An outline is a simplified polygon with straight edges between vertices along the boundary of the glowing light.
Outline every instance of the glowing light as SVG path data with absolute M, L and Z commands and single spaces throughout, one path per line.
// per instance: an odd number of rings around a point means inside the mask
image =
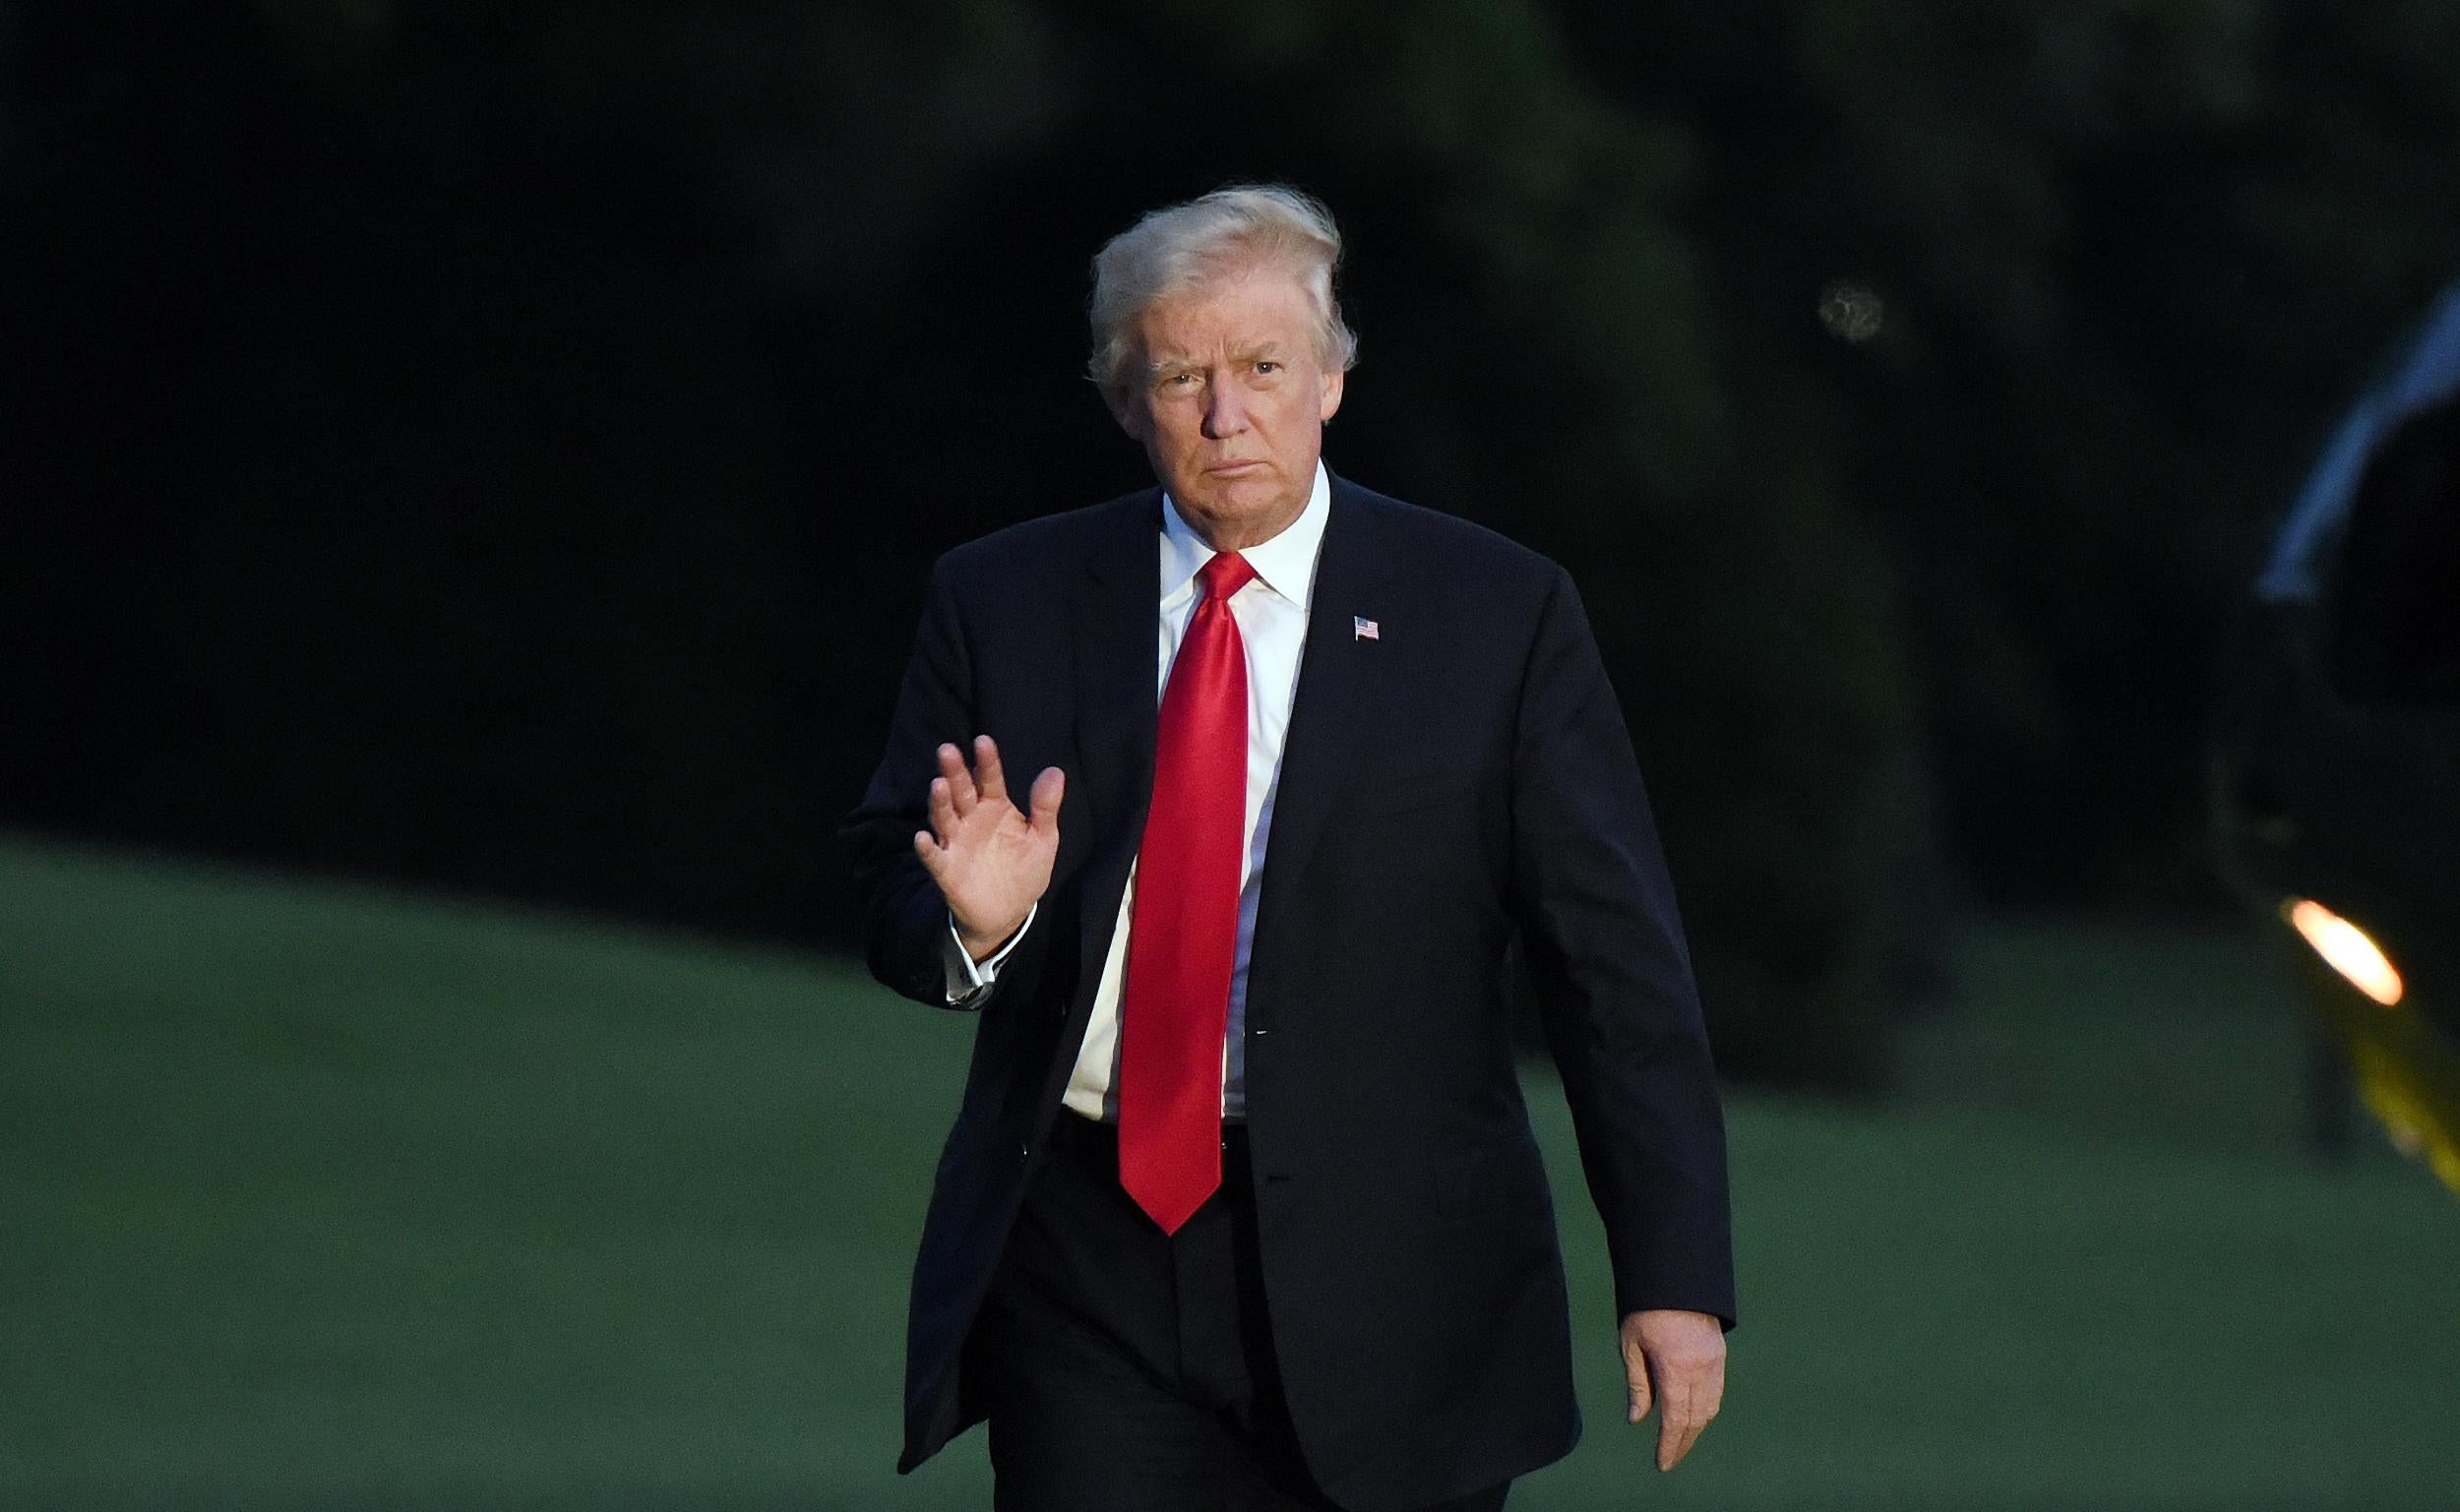
M 2387 1007 L 2399 1004 L 2405 992 L 2401 977 L 2379 946 L 2361 929 L 2312 900 L 2297 899 L 2285 904 L 2282 914 L 2325 962 L 2373 1001 Z
M 1835 280 L 1824 288 L 1817 308 L 1818 318 L 1831 333 L 1850 343 L 1860 344 L 1878 334 L 1884 320 L 1884 304 L 1880 296 L 1870 287 L 1848 280 Z

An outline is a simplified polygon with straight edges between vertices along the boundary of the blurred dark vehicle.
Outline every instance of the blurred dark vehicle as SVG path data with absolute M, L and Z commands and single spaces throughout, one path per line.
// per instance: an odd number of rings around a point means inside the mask
M 2366 1102 L 2399 1144 L 2460 1193 L 2460 286 L 2455 286 L 2354 404 L 2293 506 L 2251 593 L 2225 661 L 2213 749 L 2214 820 L 2225 869 L 2245 897 L 2306 938 L 2310 1002 Z

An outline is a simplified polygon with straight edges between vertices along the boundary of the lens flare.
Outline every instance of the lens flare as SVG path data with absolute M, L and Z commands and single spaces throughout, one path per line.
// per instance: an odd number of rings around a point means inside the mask
M 2388 1008 L 2399 1003 L 2405 992 L 2401 977 L 2379 946 L 2361 929 L 2313 900 L 2296 899 L 2284 904 L 2283 916 L 2331 967 L 2373 1001 Z

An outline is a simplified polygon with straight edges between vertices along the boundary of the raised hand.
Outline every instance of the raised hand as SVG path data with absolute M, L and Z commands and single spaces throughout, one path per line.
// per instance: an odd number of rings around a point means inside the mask
M 1660 1472 L 1670 1471 L 1686 1454 L 1721 1406 L 1727 1350 L 1720 1321 L 1710 1314 L 1673 1309 L 1635 1310 L 1622 1319 L 1620 1340 L 1627 1370 L 1630 1421 L 1638 1423 L 1655 1404 L 1661 1425 L 1655 1462 Z
M 1066 781 L 1059 767 L 1045 768 L 1034 780 L 1029 796 L 1030 814 L 1021 813 L 1009 796 L 996 743 L 986 735 L 974 740 L 974 767 L 970 771 L 956 745 L 944 743 L 937 752 L 942 774 L 931 782 L 929 804 L 932 828 L 914 833 L 915 852 L 946 900 L 962 944 L 978 962 L 991 954 L 1019 928 L 1049 883 L 1058 842 L 1058 815 Z

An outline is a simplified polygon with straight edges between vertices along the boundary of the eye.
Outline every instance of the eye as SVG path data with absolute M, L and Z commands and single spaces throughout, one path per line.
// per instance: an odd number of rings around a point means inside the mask
M 1276 360 L 1268 359 L 1260 359 L 1255 365 L 1256 371 L 1261 375 L 1270 375 L 1279 372 L 1283 365 Z

